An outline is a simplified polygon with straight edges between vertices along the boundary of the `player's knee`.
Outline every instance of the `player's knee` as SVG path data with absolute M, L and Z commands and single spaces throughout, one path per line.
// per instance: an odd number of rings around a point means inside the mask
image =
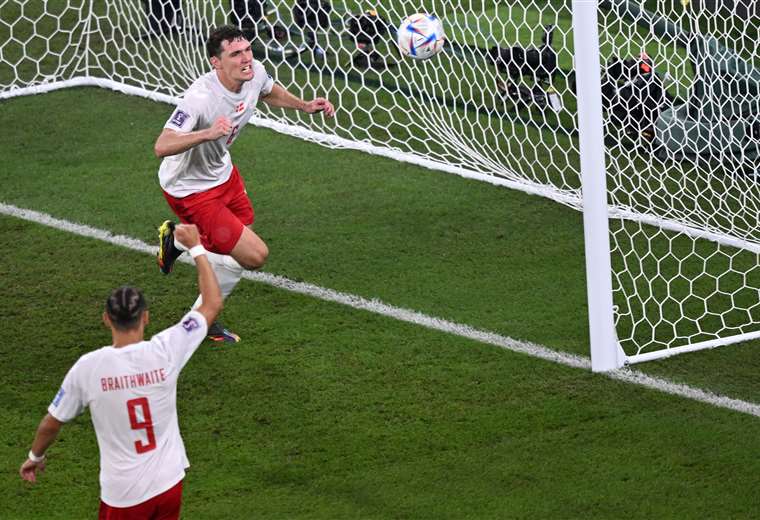
M 252 270 L 260 268 L 265 264 L 269 254 L 267 246 L 262 244 L 262 245 L 247 252 L 242 259 L 238 260 L 245 269 Z

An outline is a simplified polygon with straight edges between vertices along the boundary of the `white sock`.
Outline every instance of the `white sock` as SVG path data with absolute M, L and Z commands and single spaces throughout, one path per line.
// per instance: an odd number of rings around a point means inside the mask
M 174 241 L 174 247 L 182 251 L 188 251 L 188 248 L 185 246 L 175 238 Z
M 244 269 L 234 258 L 228 255 L 224 255 L 208 252 L 206 256 L 217 278 L 219 284 L 223 299 L 226 299 L 233 290 L 242 277 Z M 198 308 L 202 303 L 202 297 L 199 295 L 192 307 L 194 309 Z

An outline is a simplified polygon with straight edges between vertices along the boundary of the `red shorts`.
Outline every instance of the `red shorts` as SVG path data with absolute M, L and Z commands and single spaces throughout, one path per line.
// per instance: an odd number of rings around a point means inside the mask
M 179 518 L 181 504 L 182 490 L 182 480 L 170 489 L 146 501 L 134 506 L 123 508 L 113 507 L 101 501 L 99 512 L 99 520 L 142 520 L 146 519 L 157 520 L 175 520 Z
M 172 209 L 182 223 L 195 224 L 199 230 L 202 244 L 207 250 L 221 254 L 229 254 L 236 244 L 243 232 L 243 227 L 254 223 L 254 211 L 237 168 L 234 165 L 230 178 L 223 184 L 206 191 L 197 193 L 181 198 L 175 198 L 164 191 L 164 196 Z

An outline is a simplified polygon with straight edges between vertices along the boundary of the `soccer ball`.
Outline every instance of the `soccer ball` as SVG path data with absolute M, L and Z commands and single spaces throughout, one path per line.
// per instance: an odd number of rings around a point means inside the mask
M 408 56 L 415 59 L 427 59 L 440 52 L 444 44 L 445 36 L 442 23 L 436 16 L 429 14 L 424 14 L 418 13 L 407 17 L 399 26 L 397 32 L 397 43 L 400 51 L 403 56 Z

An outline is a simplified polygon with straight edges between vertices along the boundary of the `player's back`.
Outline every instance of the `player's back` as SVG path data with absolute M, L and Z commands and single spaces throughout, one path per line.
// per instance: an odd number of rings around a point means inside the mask
M 179 373 L 205 335 L 205 322 L 200 314 L 191 311 L 181 322 L 146 341 L 118 348 L 104 347 L 81 357 L 68 374 L 61 391 L 49 411 L 55 416 L 61 415 L 64 421 L 79 413 L 85 405 L 90 408 L 100 450 L 102 499 L 108 504 L 117 507 L 127 507 L 143 501 L 170 488 L 184 477 L 184 469 L 189 465 L 179 430 L 176 405 L 176 386 Z M 78 395 L 68 396 L 67 391 Z

